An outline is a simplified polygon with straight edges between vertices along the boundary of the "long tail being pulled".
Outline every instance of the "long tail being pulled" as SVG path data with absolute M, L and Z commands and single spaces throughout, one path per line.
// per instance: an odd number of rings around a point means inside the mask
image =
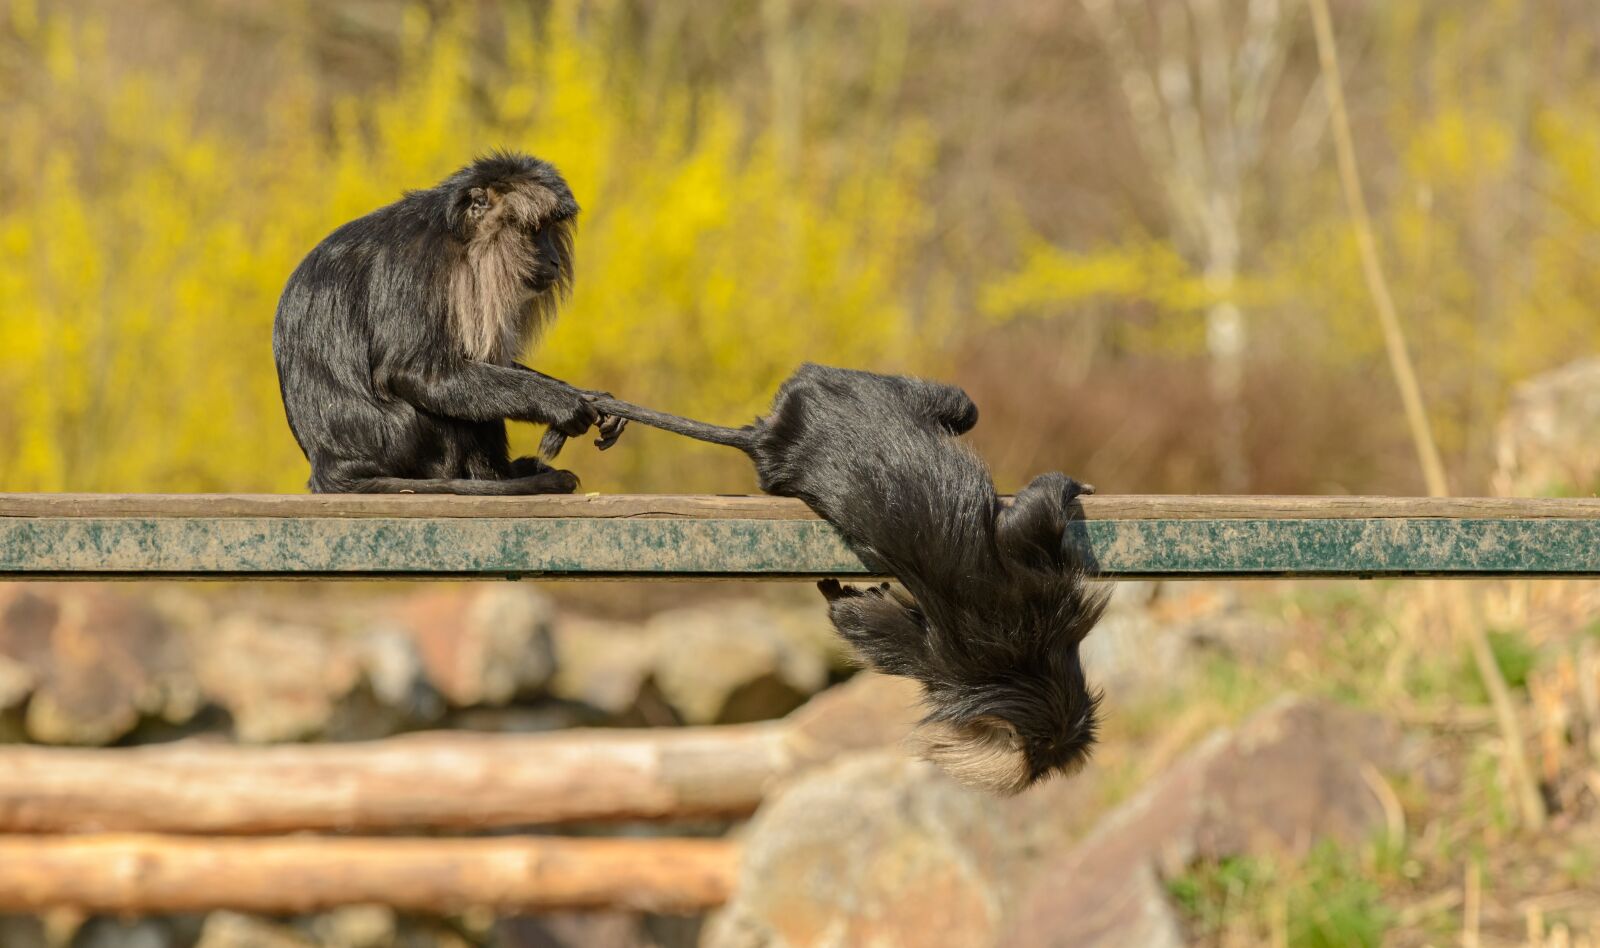
M 715 425 L 646 408 L 606 396 L 594 400 L 593 404 L 600 412 L 705 442 L 733 447 L 748 452 L 754 434 L 751 427 L 735 428 Z M 568 438 L 553 428 L 546 432 L 540 443 L 540 454 L 547 459 L 556 458 Z M 597 442 L 603 450 L 610 447 L 612 442 Z

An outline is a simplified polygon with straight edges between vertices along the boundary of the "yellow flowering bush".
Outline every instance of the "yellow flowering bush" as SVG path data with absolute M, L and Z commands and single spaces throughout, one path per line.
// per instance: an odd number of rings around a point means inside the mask
M 728 101 L 702 94 L 690 123 L 688 97 L 667 91 L 647 120 L 605 76 L 603 40 L 570 4 L 558 4 L 544 23 L 508 22 L 502 52 L 485 63 L 461 24 L 407 17 L 403 79 L 380 93 L 338 103 L 330 131 L 313 106 L 315 90 L 291 84 L 275 91 L 250 138 L 197 120 L 201 76 L 179 67 L 175 76 L 110 75 L 104 33 L 92 21 L 57 19 L 17 2 L 9 25 L 47 67 L 47 93 L 6 94 L 6 146 L 0 149 L 0 490 L 301 490 L 308 471 L 282 417 L 269 341 L 277 296 L 298 259 L 338 224 L 437 181 L 476 154 L 498 147 L 526 150 L 561 167 L 581 203 L 576 292 L 554 330 L 530 357 L 544 371 L 647 404 L 727 422 L 747 421 L 801 359 L 905 367 L 919 358 L 906 292 L 909 254 L 929 225 L 921 191 L 932 149 L 914 127 L 900 130 L 874 162 L 831 161 L 819 154 L 783 161 L 769 134 Z M 739 457 L 652 433 L 634 432 L 604 457 L 578 442 L 566 457 L 592 488 L 739 489 L 749 484 Z M 519 425 L 513 442 L 529 451 L 538 432 Z

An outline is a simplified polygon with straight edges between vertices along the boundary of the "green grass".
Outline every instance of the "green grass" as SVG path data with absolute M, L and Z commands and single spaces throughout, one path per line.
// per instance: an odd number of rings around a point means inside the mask
M 1377 881 L 1355 853 L 1326 843 L 1317 845 L 1298 865 L 1259 857 L 1239 857 L 1199 864 L 1168 882 L 1168 890 L 1187 923 L 1191 935 L 1203 941 L 1216 941 L 1226 935 L 1263 937 L 1273 930 L 1282 930 L 1293 948 L 1343 948 L 1380 945 L 1394 921 L 1394 913 L 1384 902 Z

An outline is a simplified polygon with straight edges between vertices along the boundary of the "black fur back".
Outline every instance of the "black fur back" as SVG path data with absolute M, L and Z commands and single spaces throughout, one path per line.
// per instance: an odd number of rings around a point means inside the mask
M 1029 781 L 1079 763 L 1096 736 L 1098 696 L 1087 687 L 1078 657 L 1078 645 L 1103 612 L 1105 595 L 1087 584 L 1084 564 L 1061 542 L 1081 485 L 1061 473 L 1044 474 L 1025 487 L 1010 507 L 1002 507 L 984 462 L 954 438 L 976 424 L 977 408 L 961 389 L 933 382 L 807 364 L 782 386 L 770 414 L 753 427 L 751 448 L 764 491 L 800 498 L 836 528 L 869 568 L 897 577 L 911 599 L 880 587 L 861 590 L 829 587 L 832 618 L 842 634 L 879 670 L 915 678 L 925 686 L 933 721 L 956 724 L 997 717 L 1016 730 L 1027 759 Z

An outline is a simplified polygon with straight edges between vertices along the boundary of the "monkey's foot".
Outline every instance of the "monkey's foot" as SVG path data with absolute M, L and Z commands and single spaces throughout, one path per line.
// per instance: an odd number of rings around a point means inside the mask
M 499 481 L 483 482 L 494 487 L 476 492 L 494 494 L 513 495 L 568 494 L 575 492 L 580 486 L 580 479 L 571 471 L 552 468 L 541 473 Z
M 581 485 L 580 477 L 568 470 L 558 469 L 536 476 L 545 483 L 549 486 L 548 493 L 574 493 Z
M 523 456 L 511 460 L 509 468 L 509 479 L 518 479 L 535 476 L 557 470 L 552 466 L 537 456 Z
M 890 589 L 890 584 L 885 582 L 865 588 L 842 584 L 837 580 L 831 578 L 817 582 L 818 589 L 830 603 L 840 599 L 857 597 L 869 595 L 882 596 L 887 595 Z

